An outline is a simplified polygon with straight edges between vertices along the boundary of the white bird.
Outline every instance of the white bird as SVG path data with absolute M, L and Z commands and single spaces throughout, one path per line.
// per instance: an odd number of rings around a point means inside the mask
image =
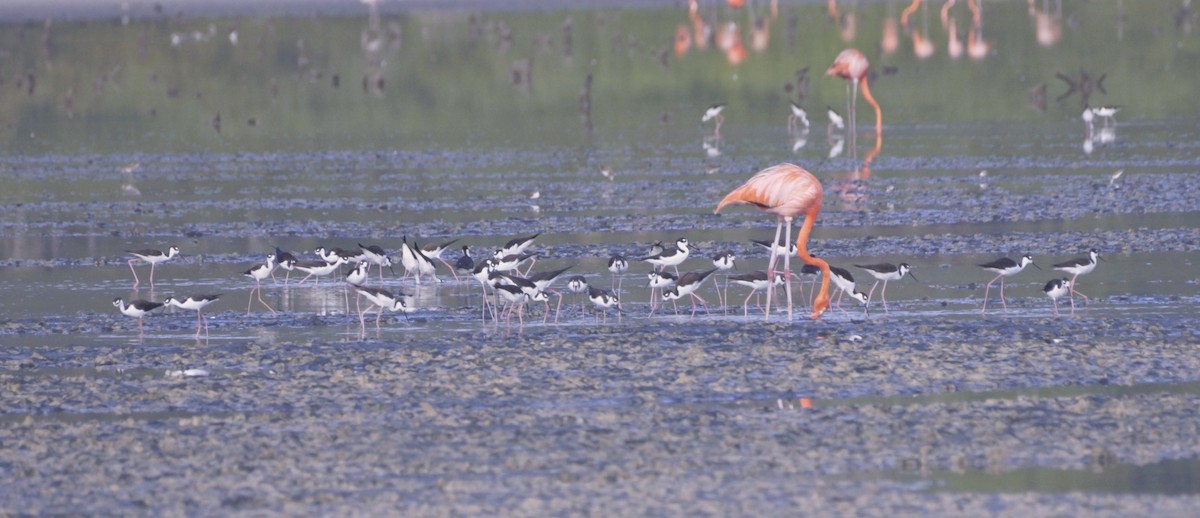
M 827 110 L 827 114 L 830 121 L 829 123 L 832 128 L 838 131 L 843 131 L 845 128 L 845 123 L 844 118 L 833 109 L 830 106 Z
M 790 102 L 790 112 L 788 122 L 788 128 L 790 133 L 795 133 L 798 128 L 797 123 L 798 122 L 803 125 L 806 130 L 811 126 L 805 110 L 794 102 Z

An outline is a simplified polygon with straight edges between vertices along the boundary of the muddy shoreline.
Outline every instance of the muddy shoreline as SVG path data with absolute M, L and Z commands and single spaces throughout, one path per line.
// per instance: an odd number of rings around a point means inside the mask
M 531 327 L 507 336 L 495 331 L 405 334 L 404 322 L 388 322 L 383 341 L 286 343 L 243 342 L 184 345 L 78 345 L 51 353 L 36 347 L 6 347 L 2 435 L 10 481 L 4 511 L 35 513 L 196 513 L 395 512 L 407 514 L 708 513 L 784 513 L 798 509 L 859 514 L 1068 512 L 1187 514 L 1200 496 L 1091 493 L 948 494 L 921 473 L 1001 473 L 1023 467 L 1103 471 L 1105 467 L 1199 457 L 1200 389 L 1192 381 L 1200 363 L 1196 319 L 1134 318 L 1110 320 L 995 319 L 774 324 L 627 320 L 620 324 L 579 326 L 568 336 L 556 327 Z M 293 327 L 339 325 L 299 316 L 280 324 Z M 167 370 L 205 368 L 207 377 L 167 377 Z M 82 315 L 78 319 L 119 326 L 108 316 Z M 267 320 L 217 313 L 217 319 Z M 1122 390 L 1148 384 L 1162 390 Z M 44 492 L 68 484 L 72 491 Z M 846 398 L 869 398 L 846 406 Z

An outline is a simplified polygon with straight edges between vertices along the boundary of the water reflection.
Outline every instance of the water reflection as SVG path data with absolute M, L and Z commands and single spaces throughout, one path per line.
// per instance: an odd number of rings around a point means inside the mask
M 976 60 L 980 60 L 986 57 L 990 52 L 992 48 L 992 44 L 983 37 L 982 0 L 968 0 L 967 5 L 972 14 L 972 25 L 968 34 L 967 53 L 970 58 Z
M 1084 109 L 1081 116 L 1085 127 L 1085 134 L 1082 146 L 1084 153 L 1090 155 L 1094 150 L 1096 145 L 1110 145 L 1116 141 L 1116 129 L 1115 114 L 1121 110 L 1115 107 L 1090 107 Z M 1099 129 L 1095 127 L 1095 118 L 1100 118 L 1103 124 Z
M 688 2 L 685 9 L 538 11 L 527 16 L 489 12 L 389 11 L 386 3 L 367 2 L 354 17 L 211 20 L 114 10 L 113 15 L 127 17 L 128 25 L 58 21 L 24 26 L 0 36 L 17 66 L 2 71 L 8 95 L 1 104 L 7 122 L 0 130 L 10 149 L 45 149 L 80 141 L 92 149 L 179 148 L 276 149 L 280 146 L 362 145 L 384 147 L 399 142 L 464 139 L 493 125 L 472 122 L 508 121 L 530 126 L 536 112 L 559 124 L 565 96 L 578 97 L 583 130 L 563 133 L 550 122 L 519 138 L 564 140 L 589 134 L 598 122 L 620 128 L 636 122 L 636 114 L 669 114 L 663 91 L 698 97 L 730 96 L 742 85 L 755 96 L 736 100 L 756 109 L 775 99 L 756 93 L 783 80 L 777 70 L 797 67 L 796 47 L 819 49 L 815 42 L 843 40 L 859 48 L 877 49 L 881 65 L 905 71 L 922 57 L 932 64 L 917 75 L 900 75 L 885 98 L 898 100 L 919 97 L 932 84 L 961 84 L 965 87 L 941 92 L 932 114 L 950 114 L 973 102 L 969 112 L 982 119 L 1018 117 L 990 85 L 1010 84 L 1011 76 L 1046 80 L 1056 72 L 1037 63 L 1053 63 L 1063 71 L 1096 65 L 1078 55 L 1150 55 L 1144 68 L 1184 71 L 1175 86 L 1132 70 L 1121 70 L 1121 84 L 1136 83 L 1161 94 L 1138 99 L 1140 113 L 1167 115 L 1185 99 L 1196 73 L 1173 62 L 1178 54 L 1154 51 L 1170 47 L 1171 32 L 1191 30 L 1187 4 L 1165 17 L 1147 10 L 1127 11 L 1123 2 L 1093 2 L 1068 13 L 1061 0 L 1032 0 L 1025 6 L 989 5 L 997 30 L 985 30 L 982 2 L 943 2 L 940 7 L 941 35 L 925 2 L 909 2 L 901 17 L 895 1 L 868 5 L 833 1 L 824 6 L 778 6 L 752 2 L 737 10 L 722 3 Z M 988 69 L 964 79 L 948 65 L 964 54 L 978 60 L 1002 50 L 1008 55 L 1024 53 L 1027 41 L 1046 54 L 1019 72 Z M 1103 73 L 1089 71 L 1091 79 L 1066 75 L 1069 95 L 1104 92 Z M 1111 15 L 1116 19 L 1116 37 L 1083 22 L 1073 29 L 1065 20 Z M 835 92 L 823 87 L 801 101 L 811 107 L 832 102 Z M 897 110 L 897 122 L 921 120 L 920 102 Z M 1127 27 L 1160 27 L 1149 38 L 1129 40 Z M 386 102 L 372 102 L 349 95 L 344 87 L 352 76 L 365 96 Z M 914 47 L 912 54 L 897 53 L 902 28 Z M 89 59 L 86 50 L 94 45 L 112 50 L 102 59 Z M 1063 34 L 1078 30 L 1081 42 L 1062 46 Z M 947 59 L 937 63 L 935 45 L 945 41 Z M 520 100 L 496 85 L 505 84 L 529 98 Z M 603 98 L 605 118 L 591 110 Z M 969 10 L 971 18 L 966 28 L 957 19 Z M 749 124 L 765 117 L 759 112 L 744 119 Z M 810 59 L 823 61 L 821 51 L 813 49 Z M 590 73 L 596 82 L 578 87 Z M 538 57 L 552 53 L 563 59 L 553 60 Z M 113 117 L 123 123 L 111 132 Z
M 1040 46 L 1049 48 L 1057 44 L 1062 37 L 1062 0 L 1041 0 L 1040 6 L 1038 0 L 1028 0 L 1028 8 L 1029 16 L 1033 18 L 1035 30 L 1036 40 Z
M 722 154 L 721 148 L 723 141 L 720 134 L 704 136 L 702 142 L 702 147 L 705 153 L 705 157 L 709 159 L 719 158 Z

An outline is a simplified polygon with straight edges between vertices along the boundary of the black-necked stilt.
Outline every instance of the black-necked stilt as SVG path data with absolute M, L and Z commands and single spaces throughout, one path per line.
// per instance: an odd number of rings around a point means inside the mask
M 532 301 L 548 301 L 548 296 L 543 292 L 538 291 L 532 294 L 524 289 L 520 286 L 512 284 L 499 284 L 494 286 L 494 288 L 501 298 L 507 302 L 507 310 L 506 325 L 511 325 L 511 313 L 515 310 L 518 312 L 519 324 L 523 326 L 523 308 L 526 303 Z
M 1105 128 L 1111 125 L 1115 125 L 1115 120 L 1114 115 L 1121 111 L 1121 107 L 1113 106 L 1102 106 L 1090 108 L 1090 112 L 1096 116 L 1105 119 Z
M 549 288 L 560 276 L 574 266 L 569 266 L 557 270 L 540 272 L 529 275 L 527 279 L 535 285 L 537 291 L 548 294 L 553 293 L 557 294 L 559 298 L 555 313 L 555 323 L 557 323 L 559 311 L 561 307 L 562 297 L 561 293 Z M 546 302 L 546 316 L 548 317 L 549 310 L 548 299 Z M 532 294 L 536 299 L 536 293 Z
M 383 278 L 382 269 L 384 267 L 393 268 L 393 263 L 386 251 L 381 247 L 377 245 L 364 245 L 360 243 L 358 245 L 362 253 L 362 259 L 370 263 L 378 266 L 379 278 L 382 283 Z
M 182 309 L 193 310 L 197 312 L 197 328 L 196 337 L 200 335 L 201 323 L 207 337 L 208 332 L 207 319 L 203 314 L 203 309 L 208 305 L 218 300 L 221 294 L 205 294 L 203 295 L 189 295 L 181 300 L 174 297 L 168 297 L 163 302 L 164 305 L 177 307 Z
M 290 278 L 290 273 L 298 262 L 297 258 L 289 252 L 281 250 L 277 245 L 274 251 L 278 267 L 283 269 L 287 272 L 285 275 L 285 285 L 287 284 Z M 272 279 L 275 280 L 274 273 L 272 270 Z
M 835 132 L 842 132 L 845 128 L 845 120 L 840 114 L 831 107 L 827 107 L 827 114 L 829 121 L 828 129 L 830 133 Z
M 715 269 L 723 271 L 733 269 L 734 269 L 737 258 L 735 253 L 729 251 L 725 251 L 712 257 L 712 263 Z
M 766 290 L 768 286 L 768 275 L 766 271 L 756 271 L 748 273 L 730 276 L 730 280 L 736 284 L 748 287 L 751 289 L 743 303 L 744 317 L 748 317 L 748 303 L 750 298 L 755 295 L 761 290 Z M 780 272 L 775 273 L 774 285 L 779 286 L 784 286 L 784 275 Z
M 986 308 L 990 287 L 996 280 L 1000 280 L 1000 297 L 1005 311 L 1007 311 L 1006 301 L 1004 294 L 1004 281 L 1006 277 L 1014 275 L 1020 272 L 1028 265 L 1032 265 L 1036 268 L 1041 269 L 1034 263 L 1031 254 L 1026 254 L 1021 257 L 1019 261 L 1005 257 L 990 262 L 978 264 L 981 268 L 997 274 L 994 278 L 988 282 L 985 288 L 985 294 L 983 308 L 981 313 L 986 313 Z
M 794 255 L 798 252 L 795 243 L 791 243 L 786 247 L 778 242 L 773 244 L 768 240 L 751 240 L 754 244 L 759 246 L 772 252 L 777 256 L 781 257 L 787 255 Z
M 314 249 L 314 253 L 327 262 L 333 262 L 342 257 L 348 263 L 356 263 L 364 259 L 364 252 L 360 249 L 350 250 L 339 248 L 329 248 L 320 246 Z
M 420 246 L 415 241 L 411 246 L 407 241 L 407 236 L 403 237 L 401 251 L 401 262 L 406 271 L 406 276 L 410 274 L 414 274 L 418 285 L 420 283 L 422 275 L 428 275 L 432 277 L 435 282 L 438 282 L 435 265 L 431 259 L 425 255 Z
M 326 262 L 334 262 L 340 259 L 344 259 L 332 250 L 323 246 L 318 246 L 313 251 L 320 259 Z
M 612 274 L 613 278 L 612 285 L 615 293 L 619 294 L 621 290 L 621 284 L 622 276 L 628 269 L 629 265 L 627 259 L 623 256 L 619 254 L 612 254 L 609 259 L 607 264 L 607 268 Z
M 1052 300 L 1054 307 L 1054 317 L 1058 316 L 1057 300 L 1062 296 L 1066 295 L 1072 290 L 1072 284 L 1070 280 L 1065 277 L 1060 279 L 1052 279 L 1044 285 L 1043 292 Z M 1074 315 L 1074 308 L 1072 305 L 1072 315 Z
M 493 259 L 486 258 L 481 261 L 477 262 L 472 272 L 472 276 L 478 281 L 481 287 L 482 296 L 481 315 L 481 322 L 485 322 L 487 313 L 489 312 L 489 304 L 487 289 L 491 286 L 490 281 L 490 275 L 494 270 Z M 493 307 L 491 314 L 494 322 L 497 317 L 495 309 Z
M 366 261 L 358 261 L 352 270 L 346 274 L 345 281 L 346 283 L 353 286 L 363 286 L 369 277 L 369 267 L 370 263 Z M 345 261 L 339 258 L 338 261 Z
M 670 300 L 674 301 L 686 296 L 690 295 L 693 309 L 691 316 L 694 317 L 696 310 L 696 301 L 699 300 L 706 310 L 706 314 L 709 313 L 706 301 L 696 293 L 699 286 L 717 269 L 713 268 L 706 271 L 698 272 L 689 272 L 682 275 L 675 283 L 673 287 L 665 289 L 662 296 L 663 300 Z
M 274 314 L 277 312 L 268 304 L 263 299 L 261 295 L 261 281 L 270 276 L 276 265 L 274 254 L 268 254 L 267 259 L 265 263 L 256 265 L 241 274 L 255 280 L 256 284 L 255 288 L 251 292 L 251 298 L 248 302 L 247 309 L 247 316 L 250 312 L 250 308 L 253 300 L 253 296 L 257 290 L 259 301 Z
M 568 279 L 568 283 L 567 286 L 569 291 L 573 293 L 581 293 L 586 292 L 589 286 L 584 276 L 580 275 L 574 275 Z
M 533 243 L 536 238 L 540 236 L 540 233 L 536 233 L 529 236 L 515 238 L 508 241 L 504 246 L 499 249 L 498 255 L 501 257 L 513 255 L 519 255 L 525 252 Z
M 428 259 L 441 261 L 451 272 L 457 282 L 458 279 L 456 268 L 444 259 L 442 257 L 443 252 L 451 245 L 459 240 L 456 238 L 439 244 L 427 244 L 422 247 L 421 251 Z
M 126 252 L 135 256 L 127 261 L 135 278 L 134 288 L 139 285 L 140 281 L 133 267 L 134 261 L 140 260 L 151 264 L 150 284 L 153 289 L 154 284 L 154 272 L 156 264 L 169 260 L 177 256 L 180 252 L 178 246 L 170 246 L 166 253 L 156 249 L 126 250 Z
M 593 287 L 588 287 L 588 298 L 591 302 L 603 315 L 603 320 L 606 324 L 607 316 L 607 309 L 616 307 L 618 318 L 622 315 L 618 296 L 604 289 Z
M 345 264 L 345 260 L 339 257 L 333 263 L 328 263 L 322 260 L 298 262 L 294 264 L 294 268 L 299 270 L 307 274 L 302 280 L 298 282 L 297 286 L 301 285 L 311 277 L 316 277 L 315 284 L 319 286 L 320 277 L 330 275 L 338 269 L 343 264 Z
M 868 294 L 868 305 L 873 293 L 874 289 L 878 286 L 879 282 L 883 281 L 883 287 L 881 291 L 881 298 L 885 311 L 888 311 L 886 300 L 886 288 L 888 281 L 900 280 L 907 274 L 915 280 L 917 279 L 910 272 L 910 266 L 906 263 L 901 263 L 897 266 L 889 263 L 879 263 L 881 264 L 861 265 L 854 265 L 857 267 L 865 270 L 873 276 L 876 280 Z
M 701 124 L 706 123 L 711 120 L 715 120 L 714 135 L 719 135 L 722 124 L 724 119 L 723 112 L 726 107 L 726 103 L 720 103 L 707 108 L 701 119 Z
M 573 294 L 587 293 L 589 286 L 585 277 L 581 275 L 575 275 L 567 279 L 567 289 Z
M 661 253 L 638 259 L 650 263 L 660 270 L 667 266 L 673 267 L 678 276 L 678 265 L 682 263 L 688 258 L 690 251 L 690 246 L 687 238 L 679 238 L 676 242 L 675 246 L 665 249 Z
M 661 241 L 656 241 L 651 244 L 646 255 L 649 256 L 655 256 L 660 254 L 665 251 L 665 247 Z
M 357 293 L 366 298 L 373 306 L 378 307 L 376 324 L 379 325 L 382 313 L 385 309 L 389 311 L 402 313 L 406 319 L 409 309 L 404 299 L 405 295 L 402 293 L 398 296 L 384 289 L 364 286 L 355 286 L 354 288 Z M 370 311 L 373 308 L 369 307 L 360 311 L 360 324 L 365 326 L 365 313 Z
M 468 245 L 463 245 L 461 248 L 462 254 L 456 261 L 452 270 L 459 271 L 463 271 L 467 273 L 472 273 L 476 267 L 475 262 L 470 255 L 470 249 Z
M 136 299 L 127 303 L 121 298 L 117 298 L 113 300 L 113 306 L 118 308 L 121 313 L 127 316 L 133 317 L 138 319 L 139 327 L 139 334 L 143 329 L 143 317 L 147 314 L 155 309 L 162 307 L 163 303 L 147 301 L 142 299 Z
M 712 264 L 717 270 L 726 272 L 736 268 L 736 254 L 730 251 L 725 251 L 712 257 Z M 718 286 L 717 291 L 720 303 L 724 312 L 727 313 L 727 291 L 729 279 L 727 273 L 724 288 Z
M 795 133 L 798 129 L 798 122 L 803 125 L 805 130 L 808 130 L 810 126 L 810 122 L 804 109 L 794 102 L 790 102 L 790 108 L 788 122 L 788 127 L 789 133 Z
M 858 300 L 865 306 L 867 303 L 867 295 L 856 289 L 856 282 L 850 272 L 846 269 L 834 266 L 830 266 L 831 280 L 835 287 L 839 289 L 839 294 L 834 306 L 844 312 L 846 311 L 840 307 L 840 301 L 844 295 L 849 294 L 853 299 Z
M 1074 311 L 1073 295 L 1078 294 L 1084 299 L 1085 303 L 1089 303 L 1088 297 L 1075 289 L 1077 277 L 1092 272 L 1095 268 L 1099 260 L 1103 260 L 1097 249 L 1092 248 L 1088 253 L 1087 257 L 1073 259 L 1053 265 L 1053 268 L 1067 273 L 1072 274 L 1069 284 L 1069 289 L 1071 296 L 1072 314 Z
M 657 303 L 656 298 L 656 289 L 660 292 L 675 285 L 678 278 L 674 275 L 664 271 L 652 271 L 647 274 L 648 282 L 647 286 L 650 290 L 650 299 L 649 303 L 651 308 L 650 315 L 652 316 L 656 308 Z
M 349 288 L 363 286 L 369 279 L 369 269 L 370 263 L 364 260 L 357 262 L 350 272 L 347 273 L 344 279 L 345 283 L 343 286 L 345 314 L 349 314 L 348 305 L 348 296 Z M 360 303 L 361 295 L 356 295 L 356 311 L 361 311 L 361 305 Z
M 379 327 L 382 314 L 385 309 L 394 312 L 401 312 L 407 320 L 408 306 L 404 299 L 405 294 L 401 293 L 397 296 L 384 289 L 361 286 L 354 286 L 358 297 L 366 297 L 373 307 L 377 307 L 376 329 L 378 338 Z M 369 307 L 365 310 L 359 309 L 360 323 L 360 339 L 365 339 L 365 313 L 373 309 Z
M 531 261 L 527 270 L 532 268 L 538 254 L 537 252 L 528 252 L 517 254 L 502 255 L 503 250 L 496 250 L 492 259 L 494 268 L 499 271 L 505 272 L 514 270 L 519 271 L 519 266 L 527 261 Z

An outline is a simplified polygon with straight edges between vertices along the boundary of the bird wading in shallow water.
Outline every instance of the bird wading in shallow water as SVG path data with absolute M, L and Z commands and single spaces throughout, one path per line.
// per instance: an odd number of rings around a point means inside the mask
M 147 314 L 155 309 L 162 307 L 163 303 L 147 301 L 140 299 L 133 300 L 127 303 L 122 298 L 116 298 L 113 302 L 113 306 L 118 308 L 122 314 L 138 319 L 139 333 L 143 332 L 143 317 Z
M 1072 288 L 1071 281 L 1065 277 L 1060 279 L 1052 279 L 1045 284 L 1043 291 L 1053 301 L 1054 314 L 1055 318 L 1059 316 L 1057 301 L 1060 297 L 1069 293 Z M 1072 306 L 1072 315 L 1074 315 L 1074 309 Z
M 167 261 L 179 255 L 180 251 L 177 246 L 171 246 L 166 253 L 159 250 L 152 249 L 134 250 L 127 250 L 126 252 L 133 256 L 128 262 L 135 279 L 134 287 L 137 287 L 140 283 L 133 266 L 134 261 L 141 260 L 151 265 L 150 280 L 150 284 L 153 289 L 154 283 L 154 271 L 156 264 Z
M 888 310 L 886 300 L 886 289 L 888 281 L 898 281 L 907 275 L 915 280 L 917 279 L 910 272 L 910 265 L 906 263 L 902 263 L 895 265 L 888 263 L 878 263 L 880 264 L 860 265 L 856 264 L 855 266 L 865 270 L 877 280 L 868 293 L 868 305 L 874 290 L 882 280 L 883 286 L 881 293 L 881 299 L 886 313 Z
M 842 51 L 827 70 L 825 75 L 839 77 L 848 81 L 847 87 L 848 89 L 847 112 L 850 134 L 854 135 L 856 131 L 856 100 L 860 82 L 861 82 L 863 96 L 875 110 L 876 120 L 875 130 L 877 139 L 881 138 L 882 128 L 882 119 L 881 108 L 871 93 L 868 82 L 869 60 L 857 49 L 850 48 Z
M 1076 280 L 1078 276 L 1087 274 L 1093 271 L 1097 265 L 1099 260 L 1103 260 L 1097 249 L 1091 249 L 1086 257 L 1074 259 L 1053 265 L 1053 268 L 1073 275 L 1068 285 L 1073 315 L 1075 306 L 1073 296 L 1078 293 L 1084 300 L 1085 304 L 1090 302 L 1087 296 L 1076 290 Z
M 196 337 L 199 337 L 202 323 L 206 337 L 208 333 L 207 318 L 203 314 L 203 308 L 219 299 L 220 294 L 207 294 L 205 295 L 190 295 L 182 299 L 178 299 L 174 297 L 169 297 L 162 302 L 166 306 L 172 306 L 184 309 L 193 310 L 197 311 L 197 328 Z
M 1006 301 L 1004 295 L 1004 278 L 1021 272 L 1027 265 L 1033 265 L 1035 268 L 1042 269 L 1034 263 L 1031 255 L 1025 254 L 1018 262 L 1006 257 L 986 263 L 979 264 L 980 267 L 997 274 L 985 287 L 985 295 L 982 313 L 986 313 L 987 299 L 990 287 L 996 280 L 1000 280 L 1000 297 L 1005 311 L 1007 311 Z
M 821 207 L 823 195 L 823 189 L 818 179 L 806 170 L 794 164 L 784 163 L 767 168 L 757 173 L 744 184 L 726 195 L 718 204 L 713 213 L 719 213 L 721 209 L 730 204 L 750 204 L 777 217 L 777 227 L 773 243 L 778 243 L 786 222 L 787 229 L 784 235 L 784 249 L 790 248 L 789 239 L 792 222 L 796 216 L 803 215 L 805 220 L 796 240 L 798 246 L 797 255 L 804 263 L 820 267 L 823 273 L 823 280 L 812 310 L 811 319 L 818 319 L 829 306 L 828 290 L 830 281 L 829 264 L 810 255 L 807 249 L 807 241 Z M 785 285 L 788 301 L 788 319 L 792 317 L 792 300 L 790 262 L 790 254 L 784 256 Z M 774 278 L 776 255 L 772 253 L 768 268 L 768 278 Z M 773 283 L 767 285 L 767 316 L 768 320 Z

